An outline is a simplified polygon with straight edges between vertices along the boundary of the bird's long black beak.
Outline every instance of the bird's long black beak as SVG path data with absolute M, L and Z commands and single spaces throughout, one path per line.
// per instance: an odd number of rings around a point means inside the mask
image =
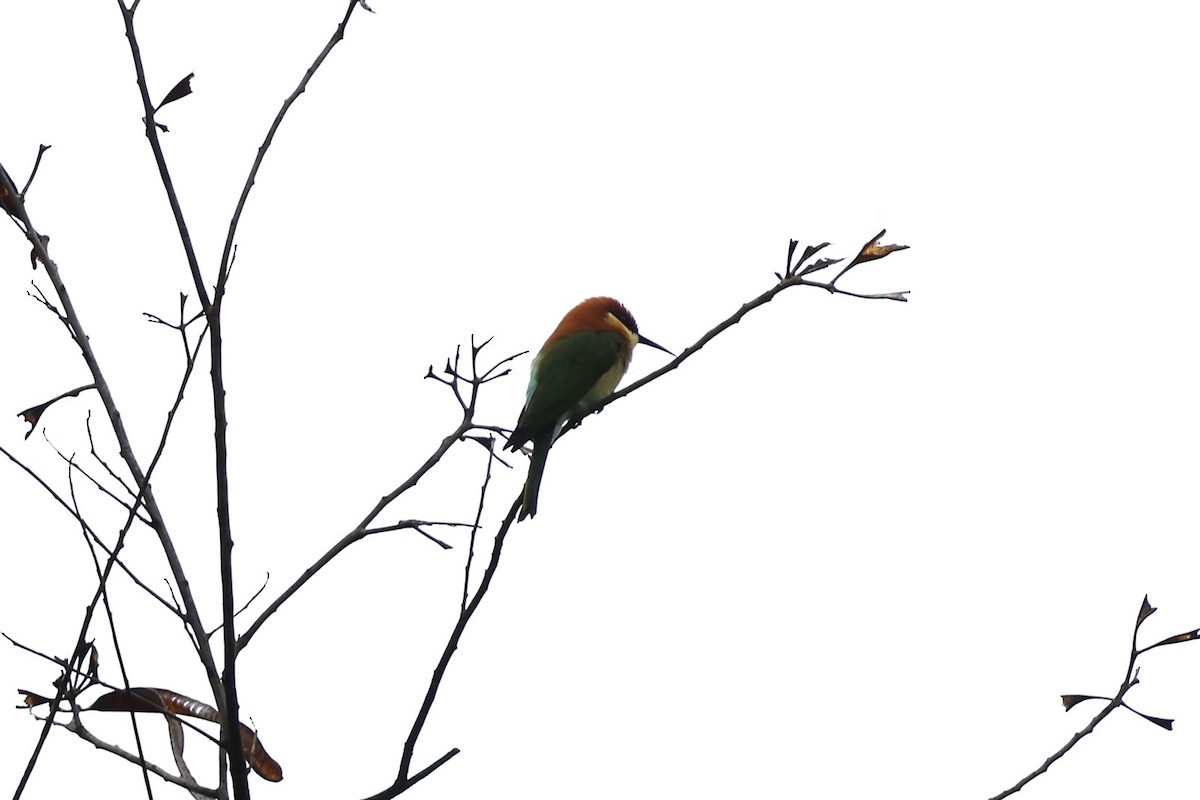
M 640 344 L 646 345 L 664 352 L 675 358 L 675 354 L 664 347 L 643 336 L 638 333 L 638 340 Z

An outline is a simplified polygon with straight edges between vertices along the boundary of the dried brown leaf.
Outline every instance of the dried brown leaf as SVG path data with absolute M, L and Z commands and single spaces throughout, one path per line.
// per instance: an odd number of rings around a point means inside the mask
M 880 239 L 887 233 L 885 228 L 863 247 L 847 268 L 865 262 L 879 259 L 899 250 L 908 249 L 908 245 L 886 244 L 880 244 Z
M 145 687 L 140 687 L 127 690 L 115 690 L 100 697 L 90 706 L 90 710 L 149 712 L 200 718 L 212 722 L 219 722 L 218 712 L 213 707 L 187 696 L 168 690 Z M 259 776 L 269 781 L 277 782 L 283 779 L 281 766 L 266 752 L 257 734 L 243 723 L 240 728 L 243 750 L 250 765 Z
M 283 778 L 281 766 L 266 752 L 256 732 L 250 730 L 246 725 L 242 724 L 240 728 L 243 750 L 251 766 L 260 777 L 272 782 L 280 782 Z
M 46 403 L 41 405 L 30 408 L 23 411 L 18 414 L 25 422 L 29 423 L 30 427 L 23 438 L 28 439 L 35 429 L 43 413 L 50 404 Z
M 29 691 L 18 689 L 18 692 L 23 695 L 23 705 L 18 705 L 17 708 L 32 708 L 50 703 L 50 699 Z
M 26 409 L 17 415 L 30 424 L 30 428 L 25 435 L 26 440 L 32 434 L 45 411 L 55 403 L 68 397 L 77 397 L 84 391 L 95 388 L 95 384 L 89 384 L 66 392 L 39 405 Z

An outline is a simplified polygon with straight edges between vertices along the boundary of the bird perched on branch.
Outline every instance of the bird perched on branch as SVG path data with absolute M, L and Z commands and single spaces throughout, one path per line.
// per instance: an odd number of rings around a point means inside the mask
M 670 351 L 639 334 L 636 320 L 621 303 L 611 297 L 595 297 L 585 300 L 568 312 L 533 359 L 525 406 L 505 448 L 514 451 L 531 441 L 533 450 L 519 520 L 536 514 L 539 488 L 549 449 L 571 416 L 586 414 L 598 402 L 612 393 L 629 367 L 635 345 L 640 343 L 673 355 Z

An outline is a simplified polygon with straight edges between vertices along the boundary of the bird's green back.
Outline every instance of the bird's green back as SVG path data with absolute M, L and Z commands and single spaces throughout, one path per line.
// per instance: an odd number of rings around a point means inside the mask
M 538 433 L 557 426 L 569 413 L 585 411 L 588 406 L 612 392 L 628 365 L 621 336 L 609 331 L 578 331 L 548 345 L 538 358 L 532 374 L 529 395 L 509 444 L 523 444 Z

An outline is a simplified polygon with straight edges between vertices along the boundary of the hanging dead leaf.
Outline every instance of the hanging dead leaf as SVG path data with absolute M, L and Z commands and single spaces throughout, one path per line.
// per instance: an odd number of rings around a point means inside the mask
M 243 750 L 250 765 L 259 776 L 271 782 L 278 782 L 282 780 L 283 776 L 281 767 L 264 749 L 258 735 L 243 723 L 240 728 Z
M 145 687 L 140 687 L 127 690 L 116 690 L 99 697 L 88 709 L 98 711 L 125 711 L 162 713 L 167 715 L 190 716 L 213 722 L 219 722 L 219 716 L 215 708 L 193 698 L 168 690 Z M 244 752 L 250 765 L 259 776 L 269 781 L 277 782 L 283 779 L 281 766 L 266 752 L 257 733 L 243 723 L 240 727 L 240 735 Z

